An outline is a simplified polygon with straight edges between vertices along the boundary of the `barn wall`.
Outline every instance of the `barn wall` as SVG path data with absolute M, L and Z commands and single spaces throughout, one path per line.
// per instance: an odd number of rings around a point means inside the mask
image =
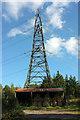
M 33 105 L 34 106 L 61 106 L 62 104 L 62 100 L 63 92 L 16 92 L 16 97 L 17 97 L 20 104 L 22 105 L 29 106 Z

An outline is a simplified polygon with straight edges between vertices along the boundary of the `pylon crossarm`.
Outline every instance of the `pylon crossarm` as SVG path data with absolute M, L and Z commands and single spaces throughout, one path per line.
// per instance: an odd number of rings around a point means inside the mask
M 33 62 L 35 65 L 36 63 L 36 65 L 45 63 L 45 61 L 37 61 L 39 62 L 35 61 L 37 62 Z
M 46 76 L 31 76 L 31 79 L 36 78 L 40 78 L 43 79 L 41 78 Z

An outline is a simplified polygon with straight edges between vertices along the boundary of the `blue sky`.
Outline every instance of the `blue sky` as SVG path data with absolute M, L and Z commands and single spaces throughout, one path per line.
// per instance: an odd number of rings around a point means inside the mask
M 30 57 L 31 53 L 25 54 L 23 53 L 32 49 L 33 37 L 33 35 L 34 29 L 30 30 L 29 29 L 33 27 L 34 25 L 35 16 L 36 12 L 36 9 L 39 8 L 41 16 L 48 20 L 45 20 L 42 18 L 43 27 L 43 31 L 45 37 L 46 36 L 47 38 L 44 37 L 45 46 L 46 47 L 46 51 L 53 53 L 53 55 L 48 54 L 47 56 L 47 60 L 48 62 L 51 75 L 52 76 L 59 70 L 61 74 L 65 77 L 66 74 L 74 76 L 76 76 L 76 77 L 78 81 L 78 56 L 77 58 L 78 50 L 78 3 L 76 2 L 43 2 L 37 2 L 31 3 L 33 2 L 17 2 L 17 0 L 14 4 L 14 2 L 3 2 L 2 5 L 2 82 L 3 86 L 7 84 L 10 85 L 12 84 L 10 83 L 14 83 L 15 86 L 19 86 L 23 87 L 27 77 L 27 74 L 30 61 Z M 52 31 L 53 35 L 44 29 L 45 28 L 49 29 L 48 30 Z M 29 30 L 26 34 L 22 34 L 25 30 Z M 28 19 L 32 17 L 34 17 L 32 19 Z M 24 21 L 27 20 L 26 22 Z

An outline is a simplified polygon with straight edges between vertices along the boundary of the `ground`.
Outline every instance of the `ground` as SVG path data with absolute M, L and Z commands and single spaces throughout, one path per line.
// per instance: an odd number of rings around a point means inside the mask
M 46 120 L 44 119 L 49 120 L 79 120 L 80 119 L 80 115 L 77 115 L 80 113 L 76 112 L 71 112 L 63 111 L 55 110 L 49 111 L 45 111 L 41 110 L 43 111 L 37 110 L 38 111 L 34 110 L 24 110 L 24 115 L 25 113 L 26 117 L 30 118 L 32 120 Z
M 79 120 L 80 118 L 80 108 L 79 104 L 78 104 L 80 99 L 73 99 L 69 101 L 69 105 L 67 105 L 63 107 L 55 106 L 57 107 L 37 107 L 33 106 L 29 107 L 25 107 L 25 111 L 24 109 L 23 111 L 26 117 L 30 118 L 32 120 Z
M 42 110 L 25 110 L 23 111 L 26 116 L 27 117 L 31 119 L 32 120 L 46 120 L 44 119 L 49 120 L 79 120 L 80 118 L 80 114 L 79 116 L 80 112 L 74 112 L 64 111 L 54 110 L 50 111 Z

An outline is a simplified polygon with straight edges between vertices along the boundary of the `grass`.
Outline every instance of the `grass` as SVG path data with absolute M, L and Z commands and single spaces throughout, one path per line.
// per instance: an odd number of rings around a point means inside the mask
M 57 106 L 53 107 L 52 106 L 46 107 L 41 107 L 43 106 L 38 107 L 34 106 L 27 107 L 23 106 L 23 110 L 55 110 L 68 111 L 80 111 L 80 99 L 73 99 L 69 100 L 69 101 L 68 105 L 66 105 L 62 107 Z

